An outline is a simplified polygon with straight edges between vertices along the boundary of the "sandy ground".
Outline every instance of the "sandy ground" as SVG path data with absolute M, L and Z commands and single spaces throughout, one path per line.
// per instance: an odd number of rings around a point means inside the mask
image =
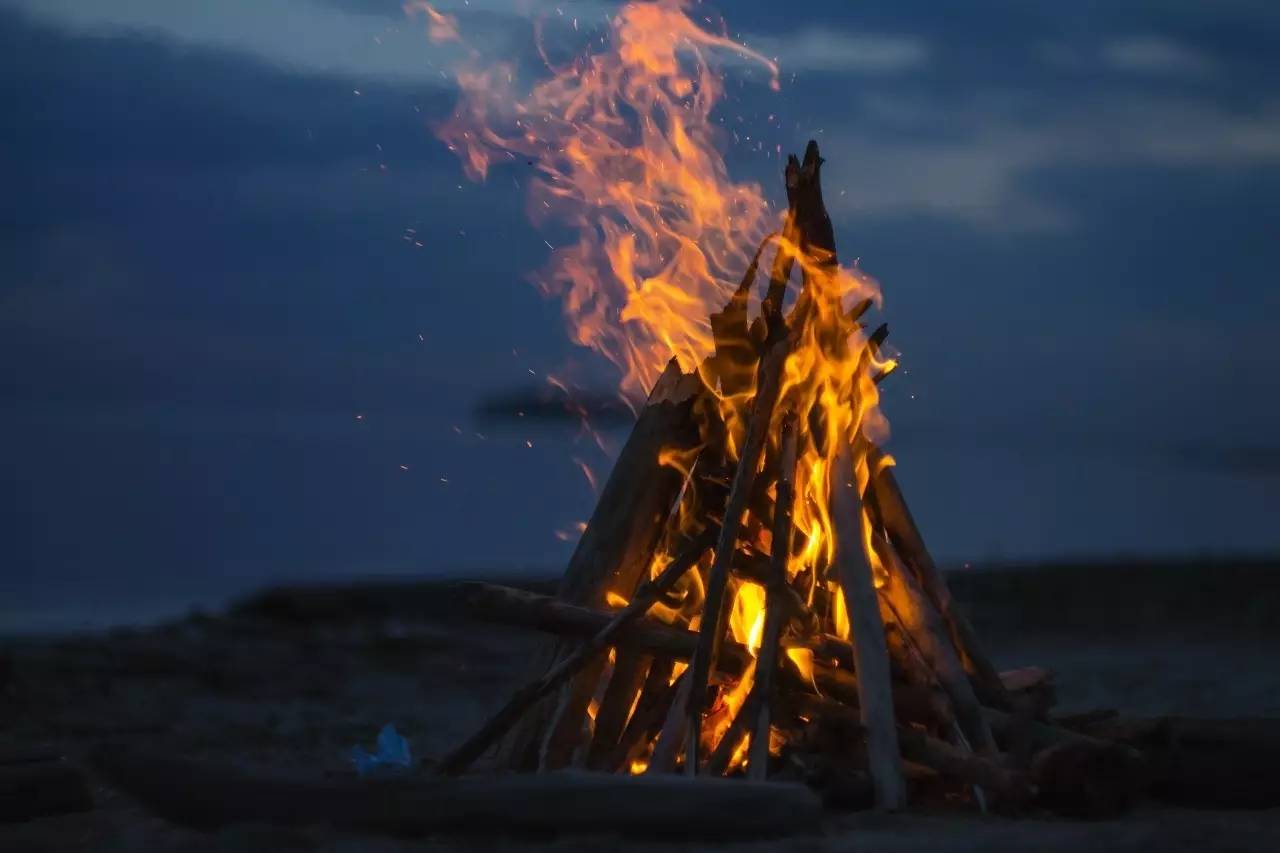
M 0 644 L 0 745 L 45 744 L 76 758 L 98 741 L 136 742 L 186 755 L 207 756 L 331 776 L 351 776 L 350 750 L 355 743 L 370 746 L 382 724 L 392 722 L 409 738 L 415 757 L 438 756 L 506 696 L 532 648 L 532 635 L 465 622 L 436 584 L 408 588 L 376 587 L 292 592 L 256 600 L 218 617 L 196 615 L 156 628 L 67 637 L 12 639 Z M 1044 664 L 1058 671 L 1062 710 L 1119 707 L 1141 713 L 1280 715 L 1280 669 L 1274 667 L 1280 632 L 1268 619 L 1206 611 L 1202 603 L 1231 583 L 1230 601 L 1248 601 L 1269 616 L 1275 572 L 1256 565 L 1238 576 L 1203 568 L 1166 573 L 1158 595 L 1130 569 L 1076 578 L 1045 573 L 1025 591 L 1024 574 L 977 576 L 956 584 L 1001 665 Z M 774 850 L 1280 850 L 1280 811 L 1196 812 L 1147 806 L 1120 820 L 1088 822 L 1040 816 L 1015 819 L 961 815 L 831 815 L 811 836 L 722 848 Z M 293 851 L 393 851 L 415 849 L 653 849 L 614 838 L 580 837 L 533 843 L 501 838 L 436 838 L 413 843 L 335 834 L 327 830 L 237 826 L 212 834 L 193 832 L 155 818 L 95 777 L 96 808 L 92 812 L 0 827 L 0 849 L 7 851 Z M 1102 584 L 1128 600 L 1086 607 Z M 1076 603 L 1053 583 L 1076 589 Z

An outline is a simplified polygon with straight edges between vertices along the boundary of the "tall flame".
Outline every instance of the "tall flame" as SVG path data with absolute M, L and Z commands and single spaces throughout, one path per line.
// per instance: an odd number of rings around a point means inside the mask
M 831 490 L 855 483 L 861 494 L 870 476 L 863 437 L 879 442 L 886 432 L 873 375 L 893 368 L 881 359 L 848 307 L 855 302 L 880 301 L 876 283 L 858 271 L 836 265 L 829 253 L 797 245 L 794 224 L 770 206 L 758 184 L 732 181 L 719 146 L 723 134 L 716 113 L 729 67 L 762 71 L 776 90 L 779 70 L 771 60 L 692 21 L 689 0 L 656 0 L 623 4 L 593 48 L 529 87 L 522 87 L 513 63 L 476 61 L 456 73 L 461 95 L 455 114 L 436 131 L 460 158 L 469 177 L 481 181 L 497 163 L 522 159 L 537 170 L 528 187 L 529 213 L 536 222 L 552 219 L 572 231 L 573 241 L 554 249 L 537 282 L 548 294 L 559 295 L 572 339 L 608 358 L 620 371 L 622 393 L 641 400 L 674 353 L 684 367 L 701 369 L 729 429 L 729 455 L 734 457 L 753 383 L 730 392 L 706 364 L 717 348 L 709 316 L 724 310 L 765 237 L 780 257 L 794 256 L 804 285 L 792 311 L 792 345 L 782 378 L 782 394 L 768 436 L 775 452 L 784 413 L 794 413 L 806 429 L 794 478 L 793 542 L 772 543 L 764 523 L 748 529 L 755 554 L 786 547 L 789 578 L 807 572 L 810 602 L 835 553 L 835 527 L 829 511 Z M 765 602 L 763 587 L 744 583 L 739 588 L 728 630 L 754 653 L 760 642 Z M 428 15 L 433 38 L 458 38 L 457 23 L 416 2 Z M 837 593 L 827 619 L 846 636 L 849 622 Z M 694 457 L 669 452 L 662 461 L 688 474 Z M 855 450 L 853 470 L 837 470 L 837 460 L 851 444 Z M 739 703 L 751 677 L 748 672 L 731 694 Z M 662 553 L 655 558 L 655 571 L 670 558 Z M 878 570 L 874 549 L 865 549 Z

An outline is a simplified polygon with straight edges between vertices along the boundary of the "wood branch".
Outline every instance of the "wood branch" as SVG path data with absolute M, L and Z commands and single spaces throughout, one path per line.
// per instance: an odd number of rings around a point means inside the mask
M 670 657 L 654 656 L 634 711 L 614 748 L 608 756 L 597 761 L 590 769 L 615 772 L 621 769 L 629 769 L 632 762 L 640 757 L 640 751 L 657 736 L 672 704 L 677 688 L 671 681 L 675 663 Z
M 897 735 L 887 647 L 870 566 L 862 549 L 863 514 L 855 485 L 852 446 L 843 442 L 833 472 L 831 507 L 836 526 L 837 548 L 835 564 L 845 601 L 853 638 L 860 699 L 860 721 L 867 731 L 869 769 L 875 789 L 876 807 L 881 810 L 900 810 L 906 806 L 906 795 Z
M 752 691 L 734 716 L 706 764 L 702 774 L 709 776 L 723 776 L 727 771 L 730 763 L 748 729 L 750 722 L 758 713 L 757 706 L 760 700 L 759 695 Z
M 434 833 L 493 835 L 497 833 L 600 833 L 639 837 L 686 837 L 691 834 L 707 840 L 731 837 L 775 836 L 814 830 L 821 818 L 821 804 L 815 795 L 800 785 L 675 777 L 644 777 L 566 772 L 536 775 L 521 774 L 453 779 L 434 778 L 343 781 L 291 776 L 216 762 L 176 757 L 132 745 L 97 749 L 93 761 L 109 780 L 157 815 L 181 825 L 207 829 L 248 822 L 303 826 L 319 825 L 405 837 L 419 837 Z
M 584 760 L 587 768 L 596 769 L 614 750 L 646 680 L 652 657 L 637 650 L 623 648 L 617 650 L 613 669 L 596 713 L 592 738 Z
M 777 482 L 771 544 L 771 576 L 766 587 L 766 612 L 752 690 L 754 718 L 749 720 L 751 735 L 748 758 L 748 778 L 762 780 L 766 778 L 769 752 L 770 709 L 779 659 L 780 640 L 787 610 L 794 606 L 791 597 L 795 594 L 788 584 L 787 567 L 793 536 L 793 515 L 799 432 L 796 414 L 790 411 L 782 423 L 780 474 Z
M 685 712 L 691 684 L 690 674 L 687 669 L 679 678 L 679 682 L 674 692 L 672 701 L 659 733 L 646 771 L 648 775 L 666 774 L 674 772 L 686 736 L 688 725 L 688 718 Z M 690 654 L 696 641 L 696 636 L 686 631 L 691 639 Z
M 669 564 L 656 579 L 641 585 L 630 602 L 619 611 L 586 642 L 582 644 L 545 674 L 516 691 L 500 711 L 484 723 L 476 733 L 442 760 L 438 769 L 441 774 L 454 775 L 462 772 L 504 734 L 530 707 L 578 674 L 612 642 L 613 638 L 646 612 L 658 598 L 698 561 L 708 546 L 708 536 L 696 542 Z
M 907 632 L 913 644 L 922 654 L 927 664 L 951 699 L 961 729 L 974 750 L 989 755 L 997 752 L 994 739 L 970 680 L 952 643 L 952 636 L 932 603 L 909 570 L 903 565 L 890 545 L 878 532 L 873 532 L 871 538 L 873 548 L 887 571 L 879 596 Z
M 58 757 L 37 757 L 32 753 L 33 760 L 10 760 L 0 764 L 0 824 L 26 821 L 41 817 L 92 810 L 93 801 L 87 777 L 80 768 Z M 11 754 L 10 758 L 20 758 Z
M 705 389 L 697 372 L 684 374 L 673 358 L 655 385 L 647 403 L 615 463 L 587 527 L 567 567 L 558 595 L 567 601 L 588 606 L 603 606 L 607 591 L 626 593 L 634 589 L 650 562 L 684 478 L 679 472 L 658 462 L 663 449 L 696 447 L 699 435 L 693 412 L 695 402 Z M 528 744 L 539 743 L 537 766 L 553 769 L 567 765 L 583 736 L 585 713 L 606 664 L 602 657 L 589 661 L 578 678 L 561 688 L 558 698 L 549 697 L 517 727 L 509 762 L 520 768 L 529 767 Z M 573 653 L 572 647 L 557 646 L 551 654 L 552 665 Z
M 758 384 L 746 437 L 740 449 L 739 461 L 730 490 L 716 548 L 715 558 L 708 576 L 697 648 L 690 665 L 691 686 L 687 699 L 686 713 L 688 718 L 686 773 L 697 773 L 699 734 L 708 679 L 715 665 L 723 639 L 723 613 L 729 570 L 747 500 L 751 492 L 781 386 L 782 371 L 790 351 L 790 342 L 785 336 L 771 345 L 760 365 Z
M 956 646 L 983 702 L 1003 708 L 1010 707 L 1008 697 L 997 672 L 983 651 L 971 623 L 955 604 L 943 577 L 930 555 L 895 477 L 892 465 L 885 465 L 883 453 L 874 448 L 868 458 L 869 469 L 874 473 L 870 487 L 890 542 L 902 559 L 911 569 L 949 626 Z

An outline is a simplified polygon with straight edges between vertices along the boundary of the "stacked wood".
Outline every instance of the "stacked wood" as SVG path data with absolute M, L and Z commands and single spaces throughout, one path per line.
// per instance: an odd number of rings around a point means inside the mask
M 681 768 L 687 776 L 745 775 L 754 781 L 786 777 L 793 765 L 817 767 L 843 787 L 845 803 L 867 796 L 882 811 L 907 806 L 909 768 L 925 768 L 981 807 L 1022 808 L 1036 796 L 1060 809 L 1099 812 L 1124 800 L 1129 782 L 1101 783 L 1093 777 L 1130 764 L 1127 748 L 1049 724 L 1053 681 L 1043 670 L 998 674 L 927 549 L 888 459 L 863 430 L 863 416 L 890 367 L 878 360 L 888 326 L 864 333 L 868 299 L 848 308 L 830 301 L 838 254 L 821 187 L 822 156 L 812 141 L 801 158 L 789 157 L 784 174 L 788 205 L 781 232 L 765 240 L 724 309 L 709 318 L 716 352 L 692 375 L 672 363 L 660 380 L 612 474 L 555 598 L 490 585 L 468 584 L 462 594 L 478 616 L 543 630 L 557 637 L 540 669 L 499 712 L 439 765 L 444 774 L 460 773 L 515 722 L 516 766 L 552 769 L 572 764 L 660 778 Z M 799 500 L 827 503 L 833 547 L 817 557 L 794 544 L 792 511 Z M 735 599 L 751 582 L 764 588 L 764 608 L 747 648 L 742 623 L 728 628 Z M 836 391 L 800 376 L 803 355 L 853 368 L 849 387 Z M 758 318 L 749 321 L 748 298 L 765 248 L 776 245 Z M 664 597 L 682 577 L 700 596 L 673 608 Z M 802 451 L 830 466 L 826 480 L 797 464 Z M 784 304 L 794 269 L 800 269 L 800 290 L 789 311 Z M 657 457 L 679 448 L 682 466 L 662 466 Z M 819 728 L 841 733 L 844 740 L 805 737 Z M 520 750 L 532 740 L 542 744 L 536 763 Z M 606 609 L 608 593 L 627 602 L 619 611 Z M 797 470 L 808 476 L 805 495 L 797 496 Z M 677 555 L 664 569 L 655 555 Z

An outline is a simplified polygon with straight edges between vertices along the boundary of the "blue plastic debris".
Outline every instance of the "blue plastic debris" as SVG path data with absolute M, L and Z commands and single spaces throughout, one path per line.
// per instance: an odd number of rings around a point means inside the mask
M 393 725 L 388 723 L 380 730 L 376 743 L 376 753 L 370 753 L 357 744 L 352 751 L 352 759 L 358 775 L 362 777 L 373 775 L 394 774 L 408 772 L 412 763 L 408 742 L 398 733 Z

